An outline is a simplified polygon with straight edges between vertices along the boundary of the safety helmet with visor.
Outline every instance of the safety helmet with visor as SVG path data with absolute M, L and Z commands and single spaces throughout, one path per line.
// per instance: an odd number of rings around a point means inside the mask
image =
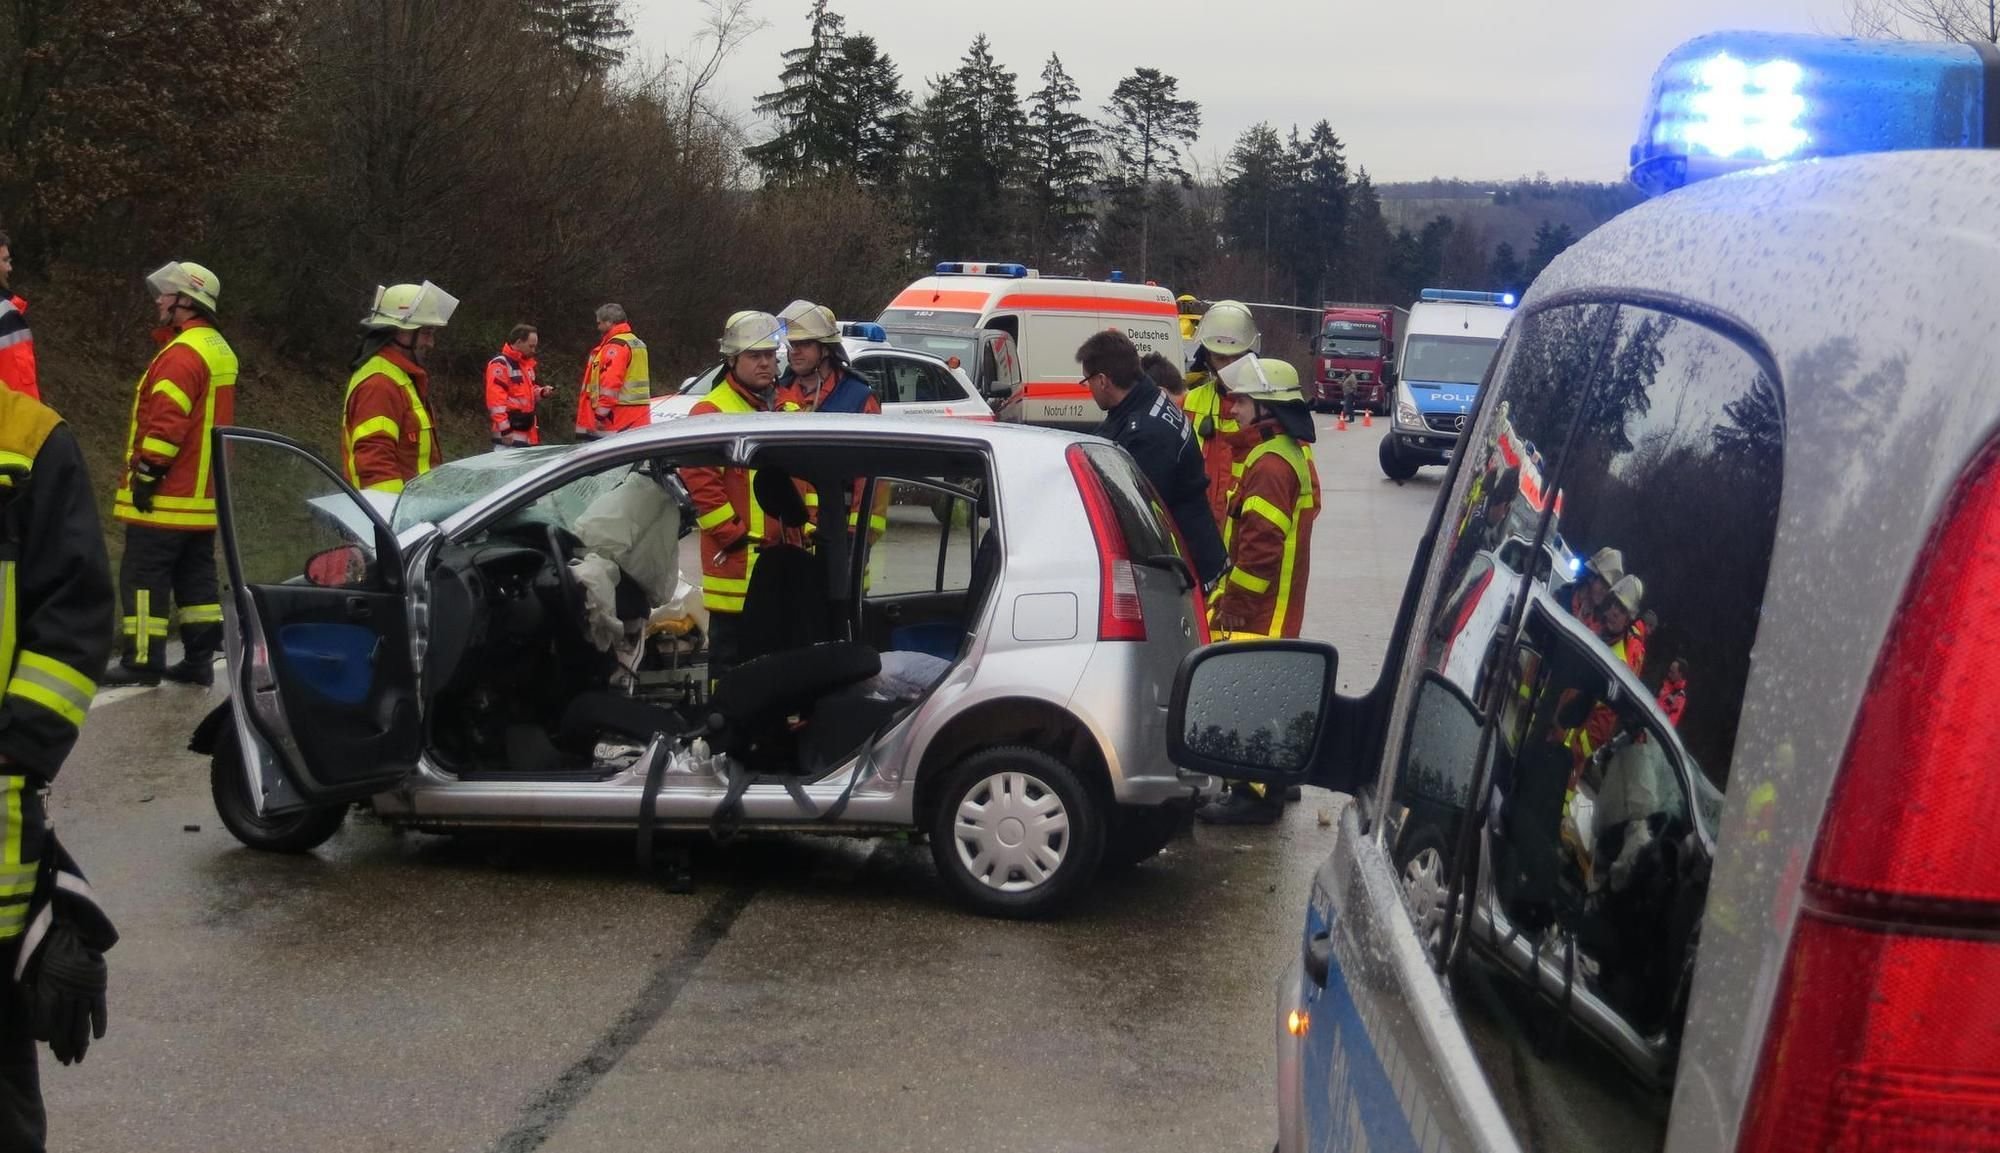
M 206 312 L 213 314 L 217 311 L 220 286 L 218 277 L 203 265 L 185 261 L 171 261 L 145 277 L 148 288 L 155 296 L 174 295 L 187 297 Z
M 1219 370 L 1217 379 L 1225 395 L 1240 396 L 1263 403 L 1305 403 L 1296 369 L 1287 361 L 1248 354 Z
M 401 284 L 378 287 L 368 313 L 360 322 L 368 330 L 394 329 L 405 331 L 445 327 L 460 303 L 458 299 L 426 279 L 422 284 Z
M 840 337 L 836 317 L 831 309 L 800 298 L 789 304 L 777 316 L 785 323 L 788 341 L 812 341 L 824 344 L 840 344 Z
M 1195 341 L 1212 355 L 1235 356 L 1256 352 L 1259 342 L 1259 334 L 1253 317 L 1248 307 L 1236 300 L 1219 301 L 1205 312 L 1195 332 Z
M 1622 552 L 1614 547 L 1602 547 L 1591 556 L 1588 566 L 1589 570 L 1603 580 L 1607 586 L 1615 585 L 1625 577 Z
M 727 321 L 718 347 L 723 358 L 733 358 L 747 351 L 777 351 L 787 340 L 787 322 L 767 312 L 745 310 L 732 314 Z

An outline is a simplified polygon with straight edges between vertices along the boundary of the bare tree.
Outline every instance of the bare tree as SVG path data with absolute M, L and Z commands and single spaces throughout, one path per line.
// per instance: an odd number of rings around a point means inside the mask
M 1856 35 L 1877 38 L 1915 37 L 1956 41 L 2000 43 L 2000 0 L 1847 0 L 1848 24 Z
M 767 21 L 750 15 L 751 0 L 704 0 L 708 15 L 702 32 L 698 34 L 683 65 L 684 81 L 682 88 L 680 124 L 684 141 L 694 138 L 698 119 L 707 118 L 713 126 L 724 120 L 706 99 L 705 94 L 717 77 L 723 65 L 747 39 L 767 27 Z

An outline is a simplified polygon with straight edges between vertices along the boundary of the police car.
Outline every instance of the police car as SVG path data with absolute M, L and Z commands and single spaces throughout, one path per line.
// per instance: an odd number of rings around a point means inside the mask
M 1211 646 L 1184 661 L 1169 722 L 1171 757 L 1182 766 L 1282 784 L 1306 780 L 1345 793 L 1333 853 L 1319 866 L 1275 1011 L 1280 1149 L 1752 1151 L 1993 1148 L 2000 1135 L 2000 774 L 1993 762 L 2000 610 L 2000 321 L 2000 57 L 1989 45 L 1869 43 L 1800 36 L 1722 33 L 1683 44 L 1657 72 L 1631 175 L 1656 197 L 1599 228 L 1554 262 L 1526 296 L 1479 396 L 1410 575 L 1380 681 L 1362 696 L 1335 695 L 1336 652 L 1306 640 Z M 1480 550 L 1454 547 L 1453 528 L 1471 514 L 1505 428 L 1538 445 L 1551 501 L 1529 519 L 1537 543 L 1559 532 L 1579 557 L 1618 548 L 1653 620 L 1548 587 L 1531 566 L 1507 572 L 1512 608 L 1480 641 L 1477 677 L 1447 676 L 1444 618 Z M 1466 818 L 1431 843 L 1434 873 L 1408 868 L 1411 800 L 1457 781 Z M 1684 698 L 1662 683 L 1670 666 L 1685 675 Z
M 1400 349 L 1391 426 L 1378 445 L 1379 464 L 1386 476 L 1396 480 L 1409 479 L 1423 466 L 1447 463 L 1466 426 L 1481 383 L 1511 320 L 1515 303 L 1514 294 L 1425 288 L 1409 312 Z

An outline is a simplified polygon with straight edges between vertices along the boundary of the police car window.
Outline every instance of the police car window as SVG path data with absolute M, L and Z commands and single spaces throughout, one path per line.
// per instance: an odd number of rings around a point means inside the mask
M 1415 335 L 1409 338 L 1403 365 L 1403 375 L 1407 380 L 1437 383 L 1475 384 L 1481 382 L 1498 342 L 1490 339 L 1452 336 Z
M 887 403 L 895 399 L 893 387 L 888 377 L 885 358 L 879 357 L 870 357 L 855 361 L 852 367 L 866 382 L 879 403 Z
M 1488 694 L 1491 791 L 1480 831 L 1490 876 L 1455 861 L 1474 911 L 1453 980 L 1463 1019 L 1519 1137 L 1532 1149 L 1659 1147 L 1704 919 L 1721 796 L 1729 789 L 1737 724 L 1760 617 L 1782 478 L 1782 407 L 1776 385 L 1756 359 L 1728 337 L 1685 318 L 1629 305 L 1620 309 L 1561 467 L 1552 473 L 1551 521 L 1565 543 L 1550 580 L 1528 582 L 1527 623 L 1504 659 L 1509 672 Z M 1545 995 L 1528 995 L 1528 973 L 1537 973 Z
M 895 363 L 891 371 L 897 382 L 897 391 L 906 403 L 938 404 L 952 398 L 945 390 L 946 372 L 938 366 L 919 361 L 904 360 Z

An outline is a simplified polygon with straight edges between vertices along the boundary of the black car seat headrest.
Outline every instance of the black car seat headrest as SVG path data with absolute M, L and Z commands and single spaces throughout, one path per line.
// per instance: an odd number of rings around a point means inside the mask
M 778 467 L 761 467 L 754 472 L 753 496 L 766 515 L 777 520 L 787 528 L 802 529 L 807 525 L 809 518 L 804 500 L 788 471 Z

